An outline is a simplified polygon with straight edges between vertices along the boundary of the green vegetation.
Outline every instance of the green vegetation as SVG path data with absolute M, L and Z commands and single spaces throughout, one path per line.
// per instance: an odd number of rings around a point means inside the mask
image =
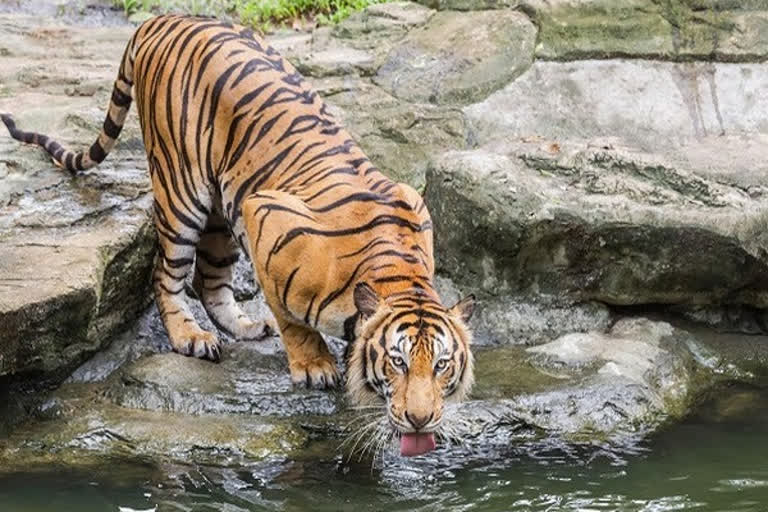
M 210 15 L 231 18 L 265 33 L 273 30 L 275 26 L 311 27 L 315 25 L 327 25 L 336 24 L 351 14 L 372 4 L 381 3 L 387 0 L 113 0 L 116 6 L 124 10 L 127 16 L 140 12 L 162 13 L 173 12 L 181 12 L 196 15 Z

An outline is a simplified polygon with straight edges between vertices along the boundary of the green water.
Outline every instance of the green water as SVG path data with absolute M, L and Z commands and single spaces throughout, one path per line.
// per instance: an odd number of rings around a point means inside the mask
M 439 451 L 433 458 L 404 460 L 392 454 L 380 467 L 371 469 L 370 462 L 349 462 L 339 459 L 264 462 L 250 467 L 186 467 L 160 464 L 156 462 L 133 463 L 110 461 L 87 470 L 74 471 L 63 468 L 34 469 L 0 477 L 0 511 L 117 511 L 121 506 L 136 510 L 181 511 L 246 511 L 257 510 L 306 511 L 445 511 L 649 511 L 696 510 L 719 511 L 768 511 L 768 393 L 727 389 L 692 418 L 630 449 L 607 446 L 575 446 L 554 440 L 520 442 L 504 453 L 458 455 L 456 449 Z

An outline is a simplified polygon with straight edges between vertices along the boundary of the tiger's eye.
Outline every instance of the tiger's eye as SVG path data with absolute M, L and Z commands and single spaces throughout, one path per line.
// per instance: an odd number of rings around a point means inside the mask
M 445 369 L 447 366 L 448 362 L 446 359 L 442 359 L 438 361 L 436 365 L 436 369 L 441 371 Z
M 393 364 L 397 367 L 402 367 L 406 364 L 402 357 L 396 356 L 391 358 Z

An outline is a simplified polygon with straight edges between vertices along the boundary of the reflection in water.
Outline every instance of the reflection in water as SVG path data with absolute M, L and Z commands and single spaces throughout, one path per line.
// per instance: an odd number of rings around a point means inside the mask
M 59 468 L 0 476 L 0 510 L 29 512 L 70 510 L 87 511 L 117 511 L 119 505 L 136 510 L 181 511 L 351 511 L 541 511 L 648 511 L 698 510 L 740 512 L 765 510 L 768 503 L 768 445 L 764 441 L 768 425 L 768 402 L 764 393 L 732 392 L 704 408 L 701 414 L 648 442 L 642 448 L 618 448 L 605 445 L 579 446 L 556 440 L 529 441 L 511 446 L 503 453 L 463 454 L 456 448 L 441 449 L 426 457 L 405 460 L 393 452 L 374 470 L 368 462 L 349 462 L 338 457 L 324 460 L 272 460 L 245 467 L 191 467 L 107 462 L 104 467 L 77 472 Z

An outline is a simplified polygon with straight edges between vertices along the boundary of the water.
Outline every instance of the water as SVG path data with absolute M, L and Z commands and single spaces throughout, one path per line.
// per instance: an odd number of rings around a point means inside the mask
M 249 467 L 184 467 L 152 462 L 107 461 L 86 471 L 61 468 L 39 468 L 0 477 L 0 511 L 105 511 L 132 510 L 236 512 L 270 510 L 293 511 L 490 511 L 652 511 L 695 510 L 739 512 L 768 510 L 768 393 L 733 388 L 703 407 L 697 416 L 631 449 L 600 446 L 579 447 L 555 440 L 525 442 L 509 448 L 508 452 L 479 457 L 450 457 L 447 452 L 430 460 L 404 460 L 393 455 L 381 468 L 371 469 L 370 462 L 345 461 L 338 457 L 297 461 L 269 461 Z

